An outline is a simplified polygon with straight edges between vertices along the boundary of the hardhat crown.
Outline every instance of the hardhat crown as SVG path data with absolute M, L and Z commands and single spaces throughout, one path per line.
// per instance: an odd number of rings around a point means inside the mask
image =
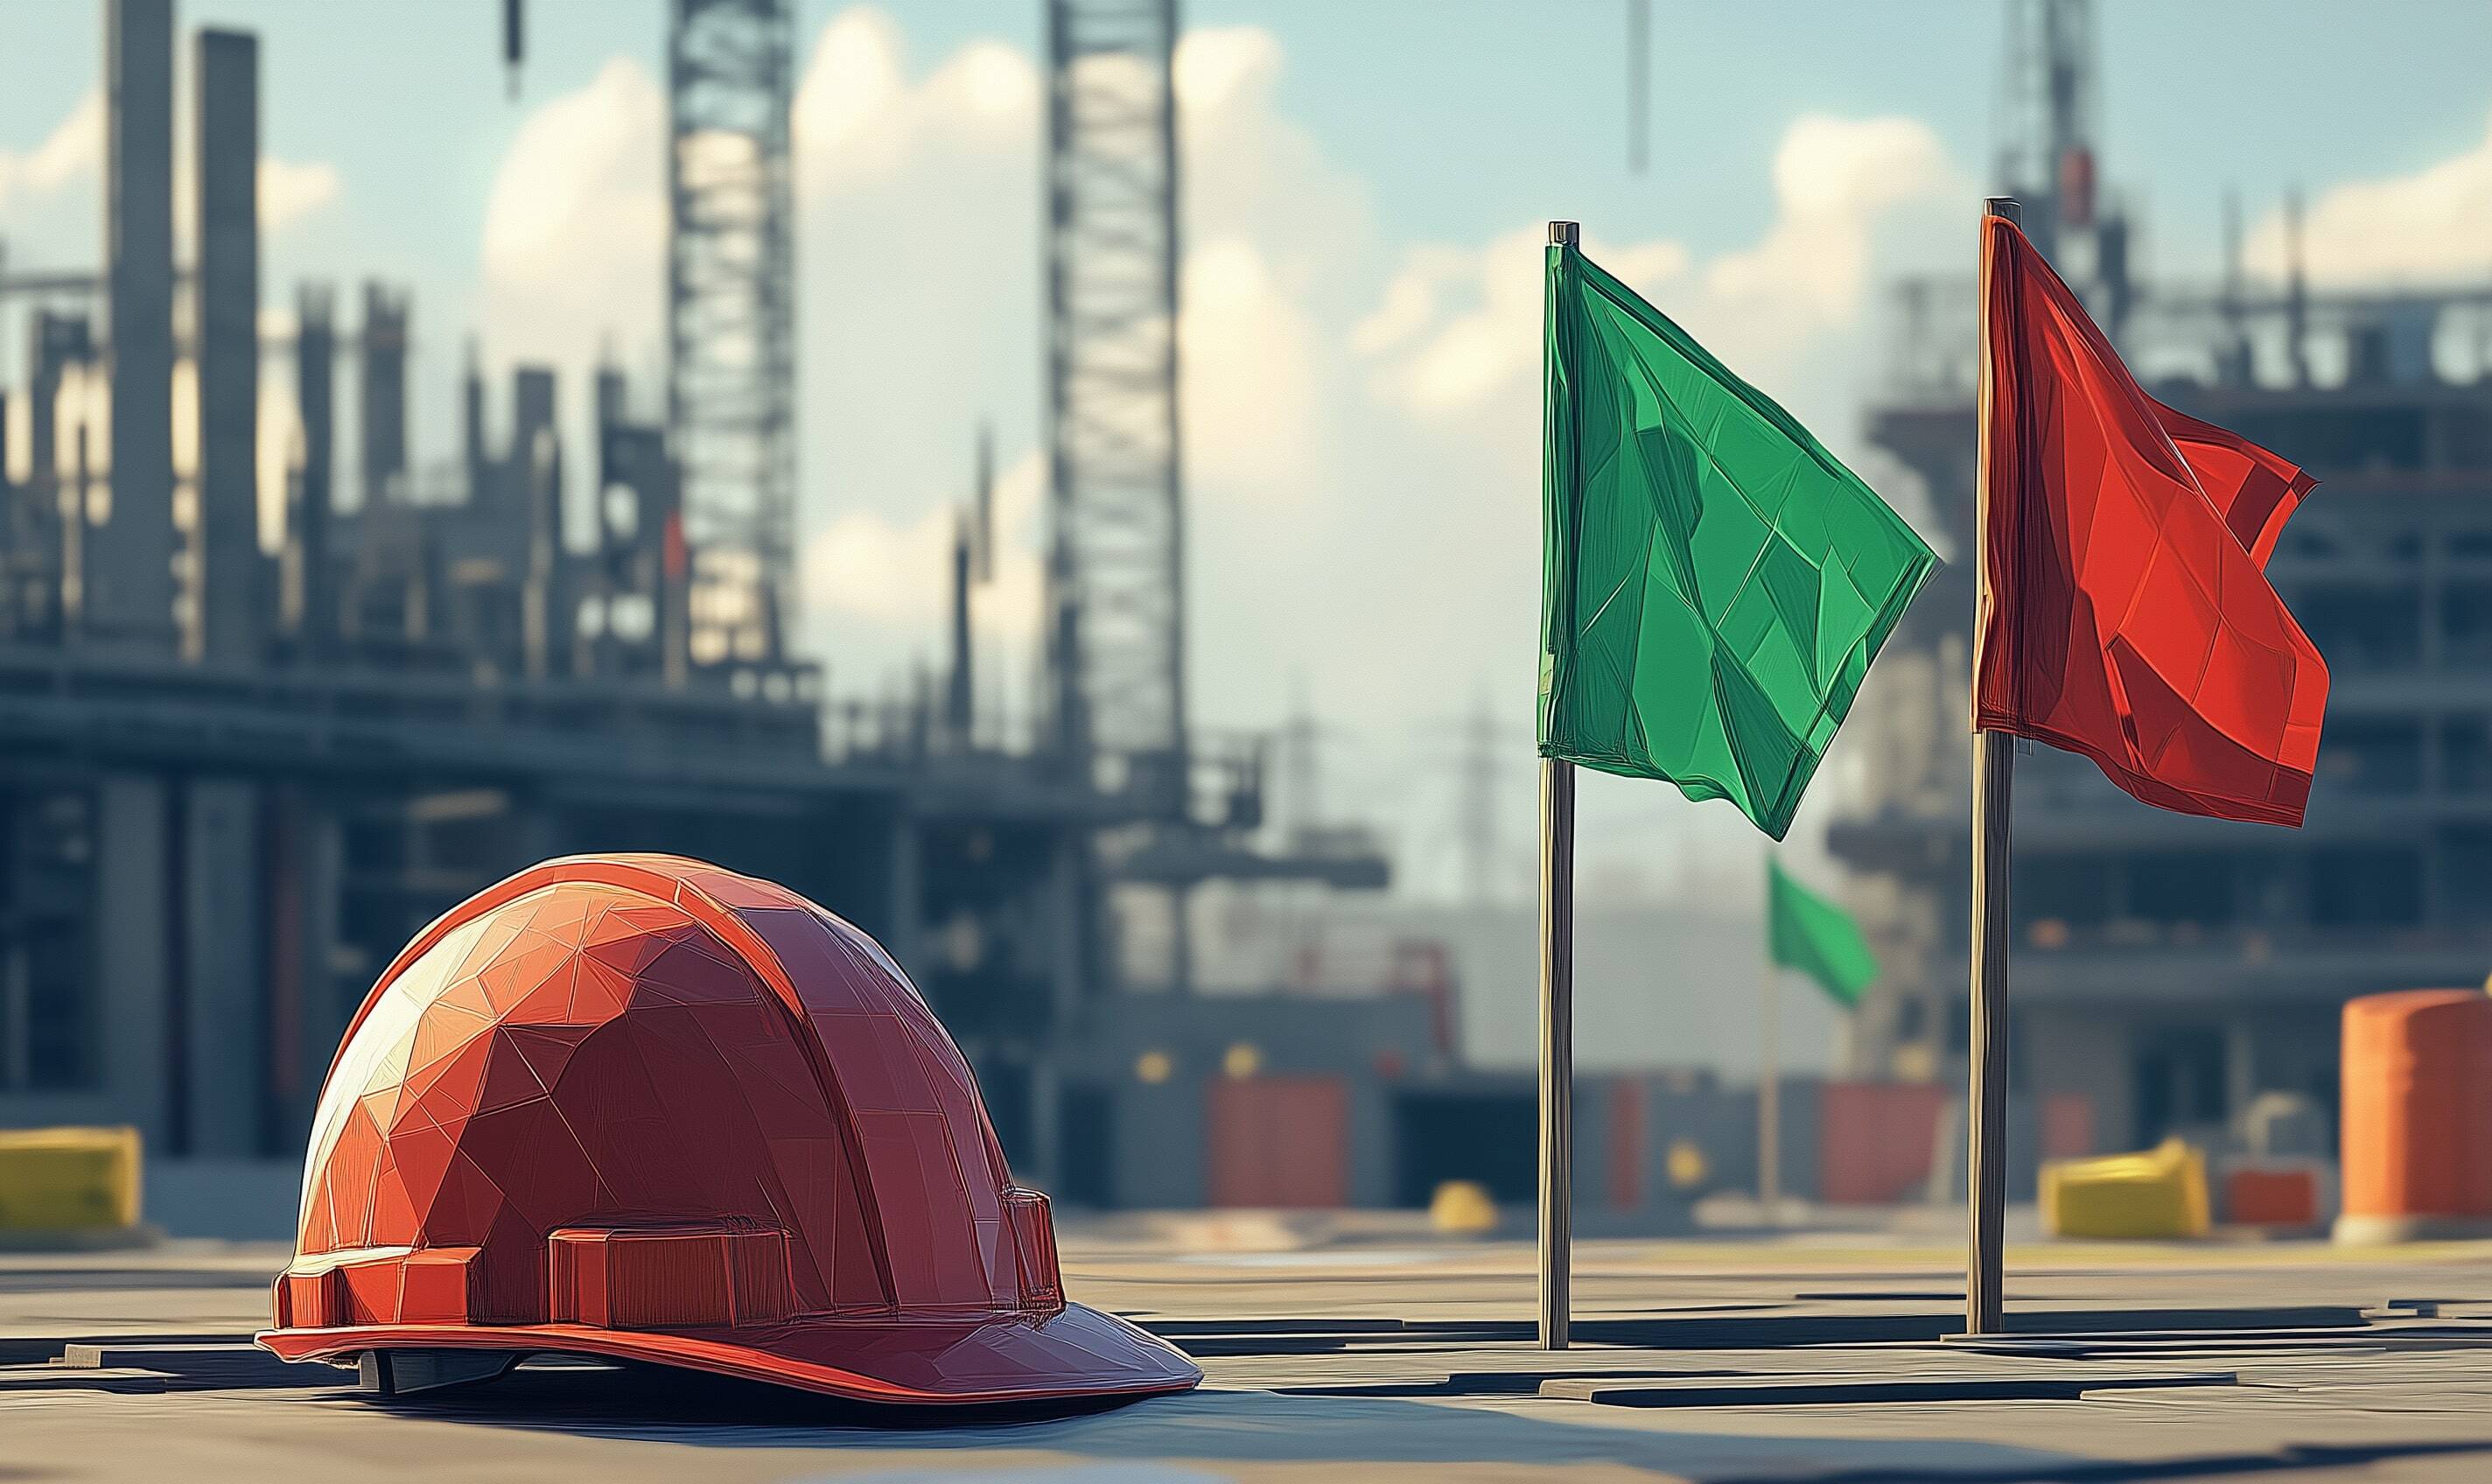
M 508 879 L 431 924 L 382 975 L 350 1026 L 320 1098 L 306 1167 L 297 1259 L 276 1285 L 277 1326 L 573 1324 L 624 1330 L 740 1328 L 810 1317 L 1050 1315 L 1064 1308 L 1046 1198 L 1014 1187 L 966 1062 L 895 963 L 855 927 L 786 889 L 679 857 L 609 856 L 554 860 Z

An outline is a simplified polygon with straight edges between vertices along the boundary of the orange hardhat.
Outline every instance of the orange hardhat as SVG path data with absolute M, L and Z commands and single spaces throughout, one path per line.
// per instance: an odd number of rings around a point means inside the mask
M 881 1403 L 994 1402 L 1181 1391 L 1202 1378 L 1182 1352 L 1120 1320 L 1064 1299 L 1047 1198 L 1013 1185 L 967 1064 L 897 965 L 863 932 L 786 889 L 684 858 L 626 854 L 555 860 L 519 873 L 427 928 L 384 972 L 351 1024 L 320 1097 L 306 1163 L 297 1256 L 274 1286 L 274 1326 L 258 1342 L 287 1359 L 359 1360 L 386 1390 L 495 1375 L 527 1352 L 559 1352 L 672 1364 Z

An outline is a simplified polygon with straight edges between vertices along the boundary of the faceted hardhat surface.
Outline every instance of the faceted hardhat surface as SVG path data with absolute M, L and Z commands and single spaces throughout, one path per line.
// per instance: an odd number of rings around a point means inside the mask
M 678 1364 L 882 1402 L 999 1401 L 1185 1389 L 1201 1375 L 1180 1352 L 1120 1321 L 1063 1300 L 1046 1198 L 1014 1186 L 965 1061 L 899 967 L 867 935 L 791 891 L 697 862 L 657 855 L 552 860 L 482 893 L 426 929 L 385 972 L 350 1025 L 317 1105 L 306 1165 L 297 1258 L 275 1286 L 275 1325 L 260 1341 L 291 1360 L 426 1347 L 584 1353 Z

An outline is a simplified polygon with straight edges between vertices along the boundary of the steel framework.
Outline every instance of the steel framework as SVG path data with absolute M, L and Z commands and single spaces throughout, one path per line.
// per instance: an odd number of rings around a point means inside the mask
M 1172 55 L 1178 27 L 1176 0 L 1049 0 L 1045 263 L 1049 327 L 1046 354 L 1051 484 L 1050 630 L 1054 738 L 1069 756 L 1106 762 L 1109 778 L 1172 816 L 1184 811 L 1188 768 L 1178 329 L 1178 164 Z
M 1996 174 L 2000 189 L 2014 193 L 2024 205 L 2025 230 L 2044 252 L 2052 250 L 2065 208 L 2084 204 L 2062 199 L 2073 184 L 2071 155 L 2092 150 L 2096 101 L 2092 13 L 2089 0 L 2017 0 L 2006 16 L 2007 58 L 2001 78 L 2000 134 Z
M 795 367 L 789 122 L 794 38 L 787 0 L 673 0 L 668 37 L 669 88 L 668 314 L 668 425 L 681 474 L 685 534 L 694 553 L 691 651 L 695 661 L 777 660 L 795 602 L 794 429 Z
M 2121 337 L 2134 298 L 2128 260 L 2127 218 L 2102 192 L 2096 151 L 2099 90 L 2093 0 L 2017 0 L 2006 15 L 2007 53 L 2000 104 L 2000 147 L 1997 165 L 2000 188 L 2021 201 L 2023 229 L 2086 301 L 2091 312 L 2117 342 Z

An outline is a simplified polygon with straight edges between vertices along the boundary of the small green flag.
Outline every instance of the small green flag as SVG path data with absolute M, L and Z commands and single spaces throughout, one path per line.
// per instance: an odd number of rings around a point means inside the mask
M 1841 907 L 1802 886 L 1783 872 L 1778 862 L 1769 858 L 1767 886 L 1768 952 L 1773 964 L 1804 973 L 1816 981 L 1831 998 L 1847 1006 L 1856 1003 L 1860 994 L 1876 979 L 1880 967 L 1854 920 Z
M 1737 378 L 1676 326 L 1570 245 L 1551 245 L 1547 255 L 1543 652 L 1539 715 L 1540 754 L 1616 774 L 1674 782 L 1690 799 L 1728 798 L 1768 836 L 1782 839 L 1872 660 L 1935 565 L 1933 553 L 1914 532 L 1780 406 Z

